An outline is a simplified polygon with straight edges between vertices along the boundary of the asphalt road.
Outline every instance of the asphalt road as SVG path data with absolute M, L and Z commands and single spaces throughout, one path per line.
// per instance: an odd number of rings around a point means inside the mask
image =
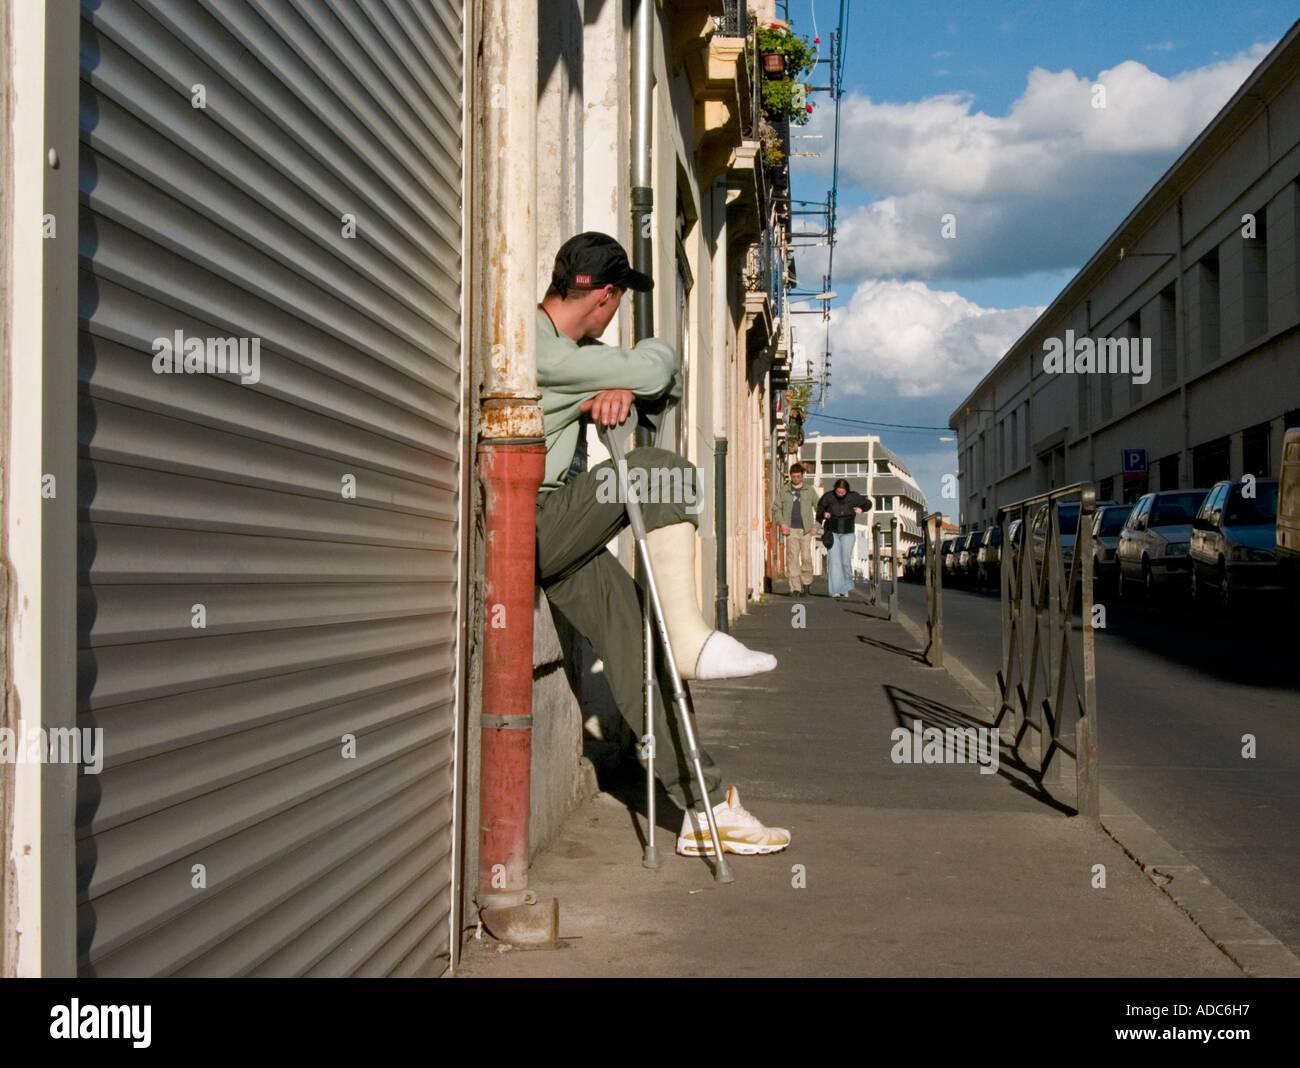
M 1103 784 L 1143 818 L 1243 908 L 1294 951 L 1300 954 L 1300 626 L 1293 610 L 1290 620 L 1257 604 L 1224 619 L 1217 610 L 1194 607 L 1186 598 L 1172 593 L 1150 605 L 1106 599 L 1106 629 L 1097 631 L 1096 652 L 1099 750 Z M 943 592 L 945 649 L 996 691 L 995 675 L 1001 652 L 997 593 L 946 587 Z M 900 606 L 916 622 L 925 620 L 924 585 L 900 583 Z M 1243 757 L 1245 734 L 1255 736 L 1256 756 Z

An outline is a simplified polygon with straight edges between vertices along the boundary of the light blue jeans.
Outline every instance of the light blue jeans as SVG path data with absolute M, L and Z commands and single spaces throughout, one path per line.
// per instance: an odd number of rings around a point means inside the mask
M 855 533 L 841 534 L 835 533 L 833 546 L 828 550 L 827 561 L 829 593 L 833 596 L 850 592 L 854 587 L 852 564 L 852 555 L 855 542 Z

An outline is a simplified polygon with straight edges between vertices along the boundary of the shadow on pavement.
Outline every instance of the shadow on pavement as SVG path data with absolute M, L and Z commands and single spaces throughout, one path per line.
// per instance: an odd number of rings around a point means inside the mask
M 943 729 L 992 728 L 992 723 L 911 691 L 887 684 L 882 687 L 890 703 L 898 725 L 911 730 L 914 722 Z M 1077 809 L 1047 793 L 1039 779 L 1038 771 L 1023 762 L 1016 751 L 1004 743 L 1000 745 L 998 775 L 1006 780 L 1011 786 L 1048 807 L 1068 815 L 1077 815 Z

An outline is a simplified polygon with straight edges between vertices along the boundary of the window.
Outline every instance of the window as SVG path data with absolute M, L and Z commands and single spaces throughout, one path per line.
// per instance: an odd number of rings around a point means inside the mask
M 1121 507 L 1108 507 L 1099 512 L 1094 529 L 1094 536 L 1114 537 L 1118 535 L 1123 527 L 1132 509 Z
M 1197 327 L 1197 343 L 1201 366 L 1207 366 L 1218 360 L 1220 352 L 1219 283 L 1219 254 L 1217 247 L 1197 263 L 1195 270 L 1195 289 L 1197 301 L 1196 321 Z
M 1131 531 L 1144 531 L 1152 500 L 1151 496 L 1145 496 L 1139 502 L 1132 512 L 1126 525 Z
M 1177 452 L 1161 459 L 1159 463 L 1159 487 L 1162 490 L 1179 488 L 1179 473 L 1180 457 Z
M 1099 414 L 1100 422 L 1104 424 L 1110 421 L 1113 415 L 1113 381 L 1116 376 L 1109 374 L 1099 374 L 1079 377 L 1091 378 L 1096 380 L 1100 395 Z
M 1242 434 L 1243 474 L 1251 474 L 1261 478 L 1270 476 L 1272 472 L 1270 460 L 1270 427 L 1268 423 L 1262 423 L 1244 430 Z
M 1149 524 L 1155 527 L 1185 525 L 1190 523 L 1203 501 L 1204 494 L 1195 492 L 1185 492 L 1169 495 L 1161 495 L 1153 498 L 1152 513 Z
M 1249 342 L 1268 331 L 1267 250 L 1266 210 L 1262 205 L 1255 213 L 1255 238 L 1243 238 L 1242 283 L 1243 341 Z
M 1130 477 L 1124 481 L 1121 500 L 1126 504 L 1132 504 L 1149 491 L 1149 474 L 1144 474 L 1139 477 Z
M 1141 321 L 1141 315 L 1140 311 L 1129 318 L 1126 325 L 1125 332 L 1129 342 L 1129 364 L 1131 371 L 1128 377 L 1129 389 L 1129 404 L 1131 408 L 1141 407 L 1143 386 L 1135 382 L 1133 369 L 1143 357 L 1143 347 Z
M 1218 526 L 1221 516 L 1223 505 L 1229 489 L 1229 484 L 1223 484 L 1215 487 L 1208 495 L 1203 505 L 1202 510 L 1212 525 Z
M 1229 440 L 1226 436 L 1196 446 L 1193 450 L 1193 484 L 1199 487 L 1208 487 L 1219 481 L 1230 479 Z
M 1159 363 L 1159 380 L 1162 388 L 1169 388 L 1176 384 L 1178 378 L 1177 359 L 1177 338 L 1176 289 L 1174 285 L 1170 285 L 1160 293 L 1158 300 L 1158 351 L 1155 356 Z M 1153 380 L 1155 375 L 1153 368 Z
M 875 462 L 875 469 L 877 474 L 889 474 L 891 473 L 888 460 L 877 459 Z
M 878 510 L 886 511 L 891 510 L 890 498 L 886 496 L 875 496 L 875 505 Z
M 1110 476 L 1100 481 L 1098 487 L 1098 500 L 1112 500 L 1114 491 L 1114 477 Z
M 1259 484 L 1253 497 L 1244 496 L 1241 485 L 1237 484 L 1225 488 L 1229 491 L 1223 515 L 1223 524 L 1231 526 L 1251 526 L 1272 527 L 1276 525 L 1279 496 L 1279 482 L 1268 480 Z

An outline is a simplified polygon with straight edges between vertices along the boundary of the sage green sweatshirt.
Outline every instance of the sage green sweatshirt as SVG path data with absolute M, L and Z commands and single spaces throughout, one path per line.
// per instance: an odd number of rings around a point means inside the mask
M 579 405 L 602 391 L 616 388 L 627 389 L 640 398 L 655 399 L 667 394 L 670 401 L 681 399 L 681 383 L 676 354 L 666 342 L 652 338 L 641 341 L 632 349 L 623 349 L 590 340 L 580 344 L 556 329 L 547 314 L 539 306 L 537 326 L 537 375 L 544 420 L 547 455 L 543 491 L 557 488 L 572 463 L 583 415 Z

